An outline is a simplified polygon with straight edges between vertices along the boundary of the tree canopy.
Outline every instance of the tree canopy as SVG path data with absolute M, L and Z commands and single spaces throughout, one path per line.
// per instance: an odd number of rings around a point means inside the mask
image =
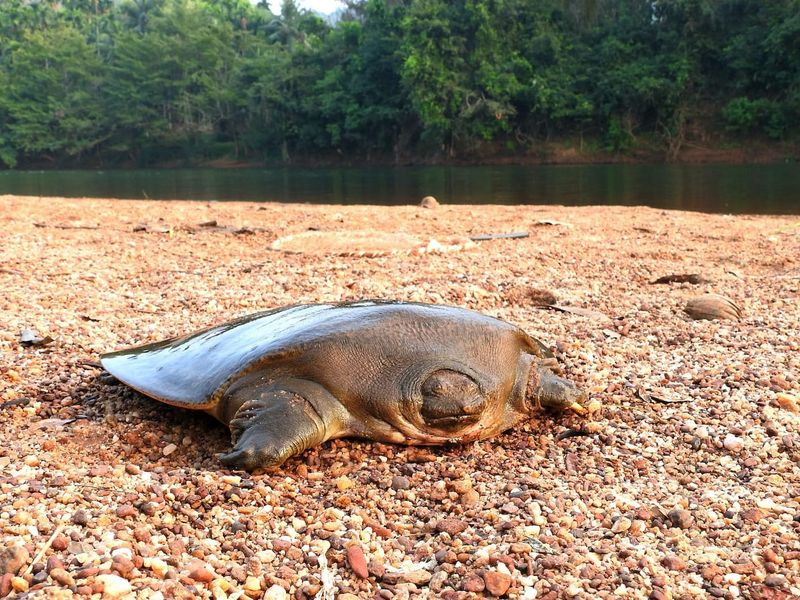
M 690 140 L 732 141 L 756 138 L 797 141 L 800 116 L 800 0 L 350 0 L 334 24 L 285 0 L 277 15 L 266 4 L 240 0 L 3 0 L 0 4 L 0 165 L 190 164 L 217 159 L 281 162 L 330 157 L 390 161 L 460 158 L 498 153 L 530 152 L 547 140 L 584 140 L 605 151 L 624 153 L 643 146 L 660 149 L 670 159 Z

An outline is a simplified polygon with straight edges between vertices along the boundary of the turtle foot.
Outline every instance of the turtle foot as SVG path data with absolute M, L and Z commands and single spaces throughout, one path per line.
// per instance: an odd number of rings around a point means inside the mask
M 230 452 L 219 456 L 221 462 L 230 468 L 250 471 L 271 469 L 280 466 L 290 457 L 324 440 L 324 424 L 310 403 L 303 397 L 293 391 L 272 386 L 265 389 L 246 389 L 247 399 L 243 402 L 230 424 L 234 446 Z

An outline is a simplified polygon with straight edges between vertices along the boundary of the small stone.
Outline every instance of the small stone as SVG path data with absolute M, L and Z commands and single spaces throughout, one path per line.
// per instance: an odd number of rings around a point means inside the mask
M 460 500 L 463 505 L 468 507 L 476 505 L 480 501 L 480 496 L 478 492 L 473 489 L 469 489 L 461 496 Z
M 768 548 L 764 550 L 763 555 L 764 561 L 775 564 L 782 564 L 783 560 L 772 548 Z
M 281 585 L 274 584 L 266 591 L 263 597 L 263 600 L 285 600 L 289 597 L 287 593 Z M 341 600 L 344 596 L 344 594 L 341 594 L 337 597 Z
M 726 435 L 723 441 L 723 447 L 731 452 L 739 452 L 743 449 L 744 445 L 743 440 L 739 437 L 730 433 Z
M 14 576 L 9 573 L 4 573 L 0 578 L 0 598 L 4 598 L 10 594 L 12 589 L 12 580 Z
M 261 586 L 259 578 L 254 576 L 248 576 L 243 587 L 247 591 L 255 592 L 261 590 Z
M 464 532 L 468 527 L 468 523 L 462 520 L 454 518 L 446 518 L 437 522 L 436 527 L 436 531 L 443 532 L 450 534 L 452 536 Z
M 760 522 L 764 517 L 764 513 L 760 509 L 756 508 L 751 508 L 753 509 L 748 509 L 742 512 L 742 519 L 747 522 L 756 523 Z
M 469 592 L 482 592 L 485 590 L 486 586 L 484 579 L 478 575 L 471 575 L 462 580 L 462 590 Z
M 667 515 L 673 527 L 677 527 L 683 529 L 688 529 L 693 524 L 693 518 L 690 512 L 686 510 L 677 508 L 670 511 Z
M 79 509 L 73 514 L 71 519 L 73 524 L 83 526 L 87 525 L 89 521 L 89 515 L 87 511 L 82 509 Z
M 195 581 L 202 583 L 208 583 L 214 580 L 215 574 L 203 565 L 195 565 L 189 572 L 188 576 Z
M 773 587 L 782 587 L 786 585 L 786 580 L 784 576 L 779 574 L 770 574 L 765 577 L 764 582 L 766 586 Z
M 131 517 L 137 515 L 138 513 L 137 509 L 131 505 L 122 505 L 117 508 L 115 512 L 118 517 L 125 518 Z
M 111 574 L 102 574 L 97 576 L 96 581 L 102 585 L 104 596 L 108 596 L 115 597 L 130 594 L 132 590 L 131 584 L 125 579 L 117 575 Z
M 366 558 L 362 548 L 358 545 L 352 545 L 347 548 L 347 559 L 349 564 L 355 575 L 362 579 L 367 579 L 369 575 Z
M 428 587 L 433 593 L 437 593 L 441 592 L 447 579 L 448 579 L 449 575 L 445 570 L 440 570 L 435 572 L 428 583 Z
M 170 455 L 176 451 L 178 447 L 173 443 L 171 443 L 167 445 L 162 449 L 162 455 L 166 457 Z
M 398 579 L 399 583 L 412 583 L 416 585 L 423 585 L 428 583 L 432 579 L 432 574 L 425 570 L 416 570 L 412 571 L 401 573 Z
M 158 558 L 153 558 L 150 562 L 150 568 L 155 575 L 160 578 L 164 578 L 169 569 L 168 564 L 164 561 Z
M 397 490 L 404 490 L 409 489 L 411 485 L 409 479 L 403 476 L 393 476 L 391 484 L 392 489 Z
M 45 569 L 49 574 L 53 569 L 60 568 L 64 568 L 64 564 L 57 556 L 53 555 L 48 558 Z
M 793 413 L 800 413 L 800 400 L 796 396 L 785 393 L 778 393 L 776 396 L 776 400 L 781 408 L 789 411 Z
M 61 552 L 67 549 L 70 541 L 66 536 L 62 535 L 57 535 L 54 539 L 51 546 L 54 550 Z
M 440 204 L 436 198 L 432 196 L 427 196 L 422 199 L 420 203 L 420 207 L 430 209 L 438 207 Z
M 137 527 L 133 532 L 133 536 L 137 541 L 146 543 L 150 543 L 151 539 L 151 533 L 147 527 Z
M 511 585 L 512 579 L 509 574 L 496 571 L 488 571 L 483 574 L 483 577 L 487 591 L 491 594 L 498 597 L 505 595 Z
M 532 550 L 531 545 L 523 542 L 517 542 L 511 544 L 510 549 L 511 552 L 517 554 L 529 554 Z
M 368 572 L 376 577 L 382 578 L 386 571 L 385 563 L 381 560 L 376 558 L 371 558 L 368 564 Z
M 340 491 L 344 491 L 351 488 L 355 485 L 353 481 L 345 476 L 343 476 L 336 479 L 336 486 Z
M 70 586 L 75 585 L 75 581 L 72 575 L 63 568 L 55 568 L 50 571 L 50 576 L 54 581 L 63 586 Z
M 611 529 L 612 533 L 623 533 L 627 531 L 631 528 L 632 522 L 629 518 L 623 517 L 619 517 L 614 523 Z
M 735 563 L 730 566 L 730 569 L 733 574 L 743 575 L 746 574 L 751 574 L 755 572 L 755 564 L 748 562 L 742 563 Z
M 457 494 L 462 495 L 469 491 L 473 489 L 473 484 L 470 478 L 466 477 L 465 478 L 454 481 L 452 485 L 453 489 Z
M 353 594 L 349 593 L 344 593 L 336 595 L 337 600 L 359 600 L 357 596 Z
M 661 564 L 668 569 L 676 571 L 683 571 L 687 568 L 687 564 L 681 557 L 674 555 L 667 555 L 662 559 Z
M 27 549 L 21 545 L 17 545 L 0 551 L 0 574 L 8 573 L 15 575 L 29 562 L 30 555 Z
M 11 586 L 14 591 L 21 593 L 27 592 L 29 588 L 29 584 L 23 577 L 14 576 L 11 580 Z

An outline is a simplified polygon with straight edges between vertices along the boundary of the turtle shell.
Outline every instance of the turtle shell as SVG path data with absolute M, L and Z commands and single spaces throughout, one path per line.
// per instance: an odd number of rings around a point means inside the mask
M 384 319 L 396 311 L 408 316 L 409 310 L 421 319 L 444 319 L 452 324 L 455 336 L 463 320 L 491 327 L 503 327 L 518 331 L 527 343 L 528 351 L 540 357 L 553 357 L 546 347 L 514 326 L 470 310 L 444 306 L 376 301 L 350 303 L 296 305 L 253 314 L 186 336 L 101 355 L 101 362 L 104 368 L 119 380 L 146 395 L 171 405 L 200 410 L 213 410 L 230 385 L 245 374 L 279 361 L 291 364 L 291 356 L 299 356 L 307 346 L 329 343 L 342 336 L 363 335 L 377 336 L 387 332 Z

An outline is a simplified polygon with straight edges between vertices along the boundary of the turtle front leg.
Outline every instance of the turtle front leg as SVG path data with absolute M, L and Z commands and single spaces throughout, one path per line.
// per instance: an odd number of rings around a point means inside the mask
M 341 406 L 325 389 L 308 381 L 300 385 L 274 384 L 243 388 L 235 393 L 234 401 L 244 399 L 229 424 L 234 448 L 228 453 L 220 455 L 221 462 L 231 468 L 252 471 L 258 469 L 267 469 L 279 466 L 290 457 L 336 436 L 339 432 L 333 404 Z

